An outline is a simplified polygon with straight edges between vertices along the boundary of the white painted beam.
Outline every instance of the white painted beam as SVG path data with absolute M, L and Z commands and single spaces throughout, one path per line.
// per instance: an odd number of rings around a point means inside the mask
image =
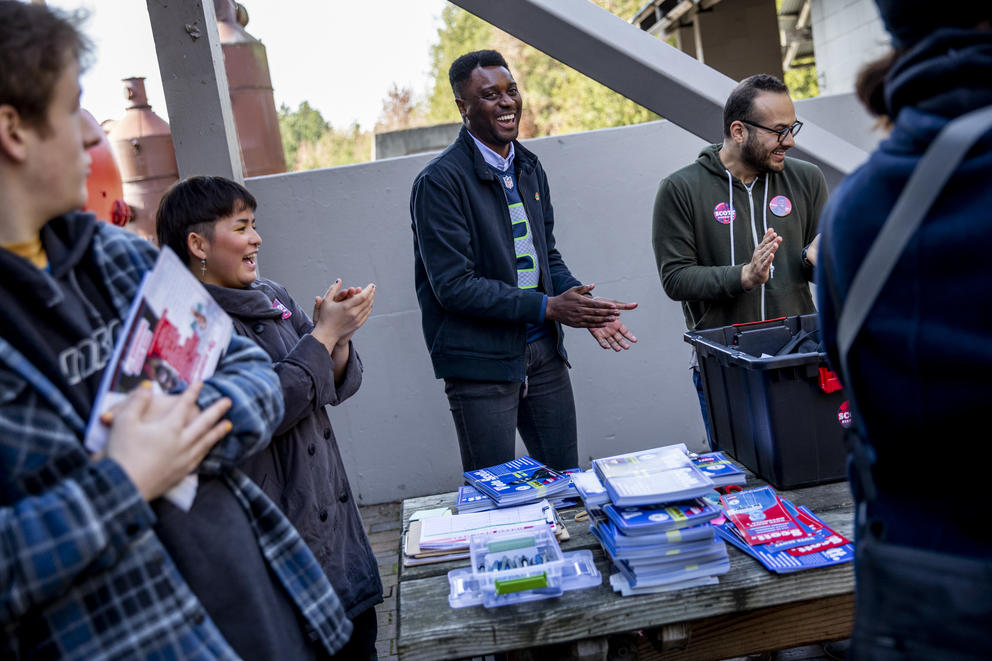
M 722 142 L 722 111 L 725 100 L 736 84 L 733 80 L 586 0 L 451 0 L 457 5 L 671 121 L 686 130 L 710 142 Z M 808 121 L 793 153 L 820 166 L 832 187 L 865 159 L 867 153 Z M 518 76 L 526 77 L 526 71 L 517 71 Z

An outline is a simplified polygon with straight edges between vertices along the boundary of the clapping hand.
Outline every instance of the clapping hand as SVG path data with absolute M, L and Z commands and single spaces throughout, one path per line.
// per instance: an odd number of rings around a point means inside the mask
M 353 335 L 365 322 L 371 314 L 375 292 L 375 283 L 370 283 L 364 288 L 352 287 L 342 288 L 340 278 L 332 284 L 324 295 L 315 297 L 314 313 L 313 317 L 314 325 L 313 336 L 325 344 L 330 353 L 335 346 L 347 345 Z

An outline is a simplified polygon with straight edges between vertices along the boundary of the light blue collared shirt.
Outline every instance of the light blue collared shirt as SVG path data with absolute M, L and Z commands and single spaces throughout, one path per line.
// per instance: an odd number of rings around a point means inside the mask
M 470 135 L 482 154 L 485 161 L 492 167 L 504 173 L 512 166 L 515 154 L 513 142 L 510 143 L 510 148 L 508 156 L 505 159 L 496 152 L 479 140 L 469 131 Z

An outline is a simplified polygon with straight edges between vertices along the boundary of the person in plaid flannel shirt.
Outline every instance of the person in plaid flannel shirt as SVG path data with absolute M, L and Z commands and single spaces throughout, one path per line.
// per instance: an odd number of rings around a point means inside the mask
M 79 63 L 89 44 L 77 30 L 77 21 L 39 5 L 0 0 L 0 273 L 0 538 L 0 658 L 124 659 L 327 658 L 347 643 L 352 628 L 331 586 L 298 534 L 275 506 L 234 465 L 265 446 L 284 412 L 279 383 L 266 354 L 248 340 L 234 336 L 214 376 L 179 395 L 156 395 L 140 387 L 112 417 L 107 448 L 93 457 L 81 442 L 93 398 L 117 334 L 142 277 L 155 261 L 156 248 L 142 239 L 77 211 L 86 202 L 87 147 L 97 138 L 80 115 Z M 201 477 L 196 499 L 187 513 L 158 497 L 193 470 Z

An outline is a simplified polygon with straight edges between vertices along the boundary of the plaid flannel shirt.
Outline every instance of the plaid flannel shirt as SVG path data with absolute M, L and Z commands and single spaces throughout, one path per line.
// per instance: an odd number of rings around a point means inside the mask
M 111 658 L 206 659 L 237 658 L 170 559 L 152 528 L 155 515 L 117 463 L 108 459 L 93 461 L 81 443 L 86 423 L 53 384 L 23 356 L 0 337 L 0 658 L 104 659 Z M 264 447 L 284 413 L 279 382 L 265 353 L 249 341 L 235 335 L 213 378 L 206 382 L 198 403 L 203 407 L 225 395 L 233 400 L 228 416 L 234 428 L 203 460 L 199 472 L 222 476 L 246 512 L 265 558 L 300 610 L 311 637 L 334 653 L 350 638 L 351 626 L 332 588 L 301 538 L 274 504 L 235 465 L 246 456 Z M 116 228 L 98 222 L 91 248 L 119 315 L 124 318 L 143 275 L 153 264 L 157 253 L 150 244 Z

